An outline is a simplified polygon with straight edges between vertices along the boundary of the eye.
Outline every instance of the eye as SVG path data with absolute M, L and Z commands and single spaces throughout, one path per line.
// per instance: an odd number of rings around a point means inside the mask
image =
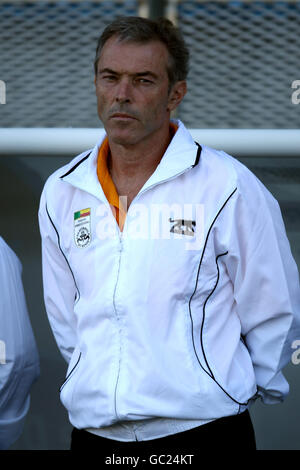
M 112 75 L 106 75 L 102 77 L 104 80 L 108 81 L 112 81 L 116 80 L 116 76 Z
M 139 83 L 147 85 L 149 85 L 153 83 L 151 80 L 144 78 L 139 78 L 137 79 L 138 83 Z
M 99 78 L 103 83 L 113 83 L 117 80 L 117 76 L 114 74 L 108 73 L 104 73 L 100 75 Z

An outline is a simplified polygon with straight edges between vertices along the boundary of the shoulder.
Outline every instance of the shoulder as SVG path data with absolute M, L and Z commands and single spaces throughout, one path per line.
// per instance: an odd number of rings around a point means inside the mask
M 262 195 L 268 199 L 274 199 L 271 193 L 249 168 L 236 158 L 221 150 L 217 150 L 203 145 L 201 154 L 203 166 L 215 181 L 216 180 L 221 186 L 228 185 L 234 190 L 235 188 L 238 195 L 245 197 L 253 201 Z
M 89 149 L 81 153 L 75 157 L 67 164 L 59 168 L 50 175 L 47 179 L 44 186 L 44 191 L 47 191 L 46 192 L 50 190 L 57 185 L 61 183 L 61 178 L 72 171 L 75 168 L 83 161 L 89 156 L 93 149 Z
M 268 214 L 272 217 L 277 218 L 280 210 L 278 202 L 274 197 L 269 190 L 257 177 L 251 170 L 237 159 L 223 151 L 214 149 L 203 145 L 198 168 L 199 179 L 205 188 L 205 200 L 214 200 L 214 208 L 227 208 L 222 212 L 225 218 L 228 214 L 228 210 L 234 218 L 240 219 L 242 214 L 247 214 L 247 218 L 252 221 L 259 220 L 263 220 Z
M 228 154 L 222 150 L 217 150 L 213 148 L 203 145 L 201 155 L 201 160 L 203 165 L 210 173 L 214 177 L 218 177 L 220 176 L 228 178 L 237 185 L 240 180 L 248 179 L 252 180 L 256 178 L 254 174 L 242 163 L 236 158 Z
M 8 270 L 16 270 L 20 271 L 21 269 L 21 264 L 18 257 L 1 236 L 0 237 L 0 273 L 6 272 L 6 274 Z
M 38 214 L 40 222 L 45 216 L 47 220 L 49 216 L 49 210 L 52 214 L 54 207 L 58 208 L 67 201 L 66 199 L 70 191 L 70 186 L 61 178 L 65 175 L 70 173 L 72 169 L 78 167 L 80 163 L 87 159 L 90 154 L 92 150 L 90 149 L 78 155 L 74 158 L 67 164 L 59 168 L 50 175 L 47 179 L 45 183 L 40 197 Z

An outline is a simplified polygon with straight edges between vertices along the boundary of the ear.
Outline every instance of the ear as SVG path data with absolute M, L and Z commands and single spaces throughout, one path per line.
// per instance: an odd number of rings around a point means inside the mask
M 172 111 L 178 106 L 184 97 L 187 91 L 187 86 L 186 81 L 179 81 L 175 83 L 171 89 L 168 100 L 168 105 L 167 110 L 171 112 Z

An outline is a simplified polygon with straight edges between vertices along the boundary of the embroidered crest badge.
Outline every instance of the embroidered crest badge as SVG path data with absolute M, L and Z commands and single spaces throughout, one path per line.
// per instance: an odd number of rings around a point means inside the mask
M 74 213 L 74 237 L 75 243 L 77 247 L 83 248 L 89 245 L 91 241 L 91 219 L 90 221 L 91 213 L 91 209 L 89 208 L 78 211 Z

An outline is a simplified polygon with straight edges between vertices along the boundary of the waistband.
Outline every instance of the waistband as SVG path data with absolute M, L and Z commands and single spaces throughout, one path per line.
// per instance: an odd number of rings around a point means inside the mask
M 153 418 L 154 419 L 132 421 L 128 422 L 128 421 L 119 422 L 107 427 L 99 428 L 87 428 L 86 431 L 99 436 L 124 442 L 137 441 L 143 441 L 163 437 L 185 431 L 213 421 L 215 419 L 207 420 L 187 420 L 175 419 Z

